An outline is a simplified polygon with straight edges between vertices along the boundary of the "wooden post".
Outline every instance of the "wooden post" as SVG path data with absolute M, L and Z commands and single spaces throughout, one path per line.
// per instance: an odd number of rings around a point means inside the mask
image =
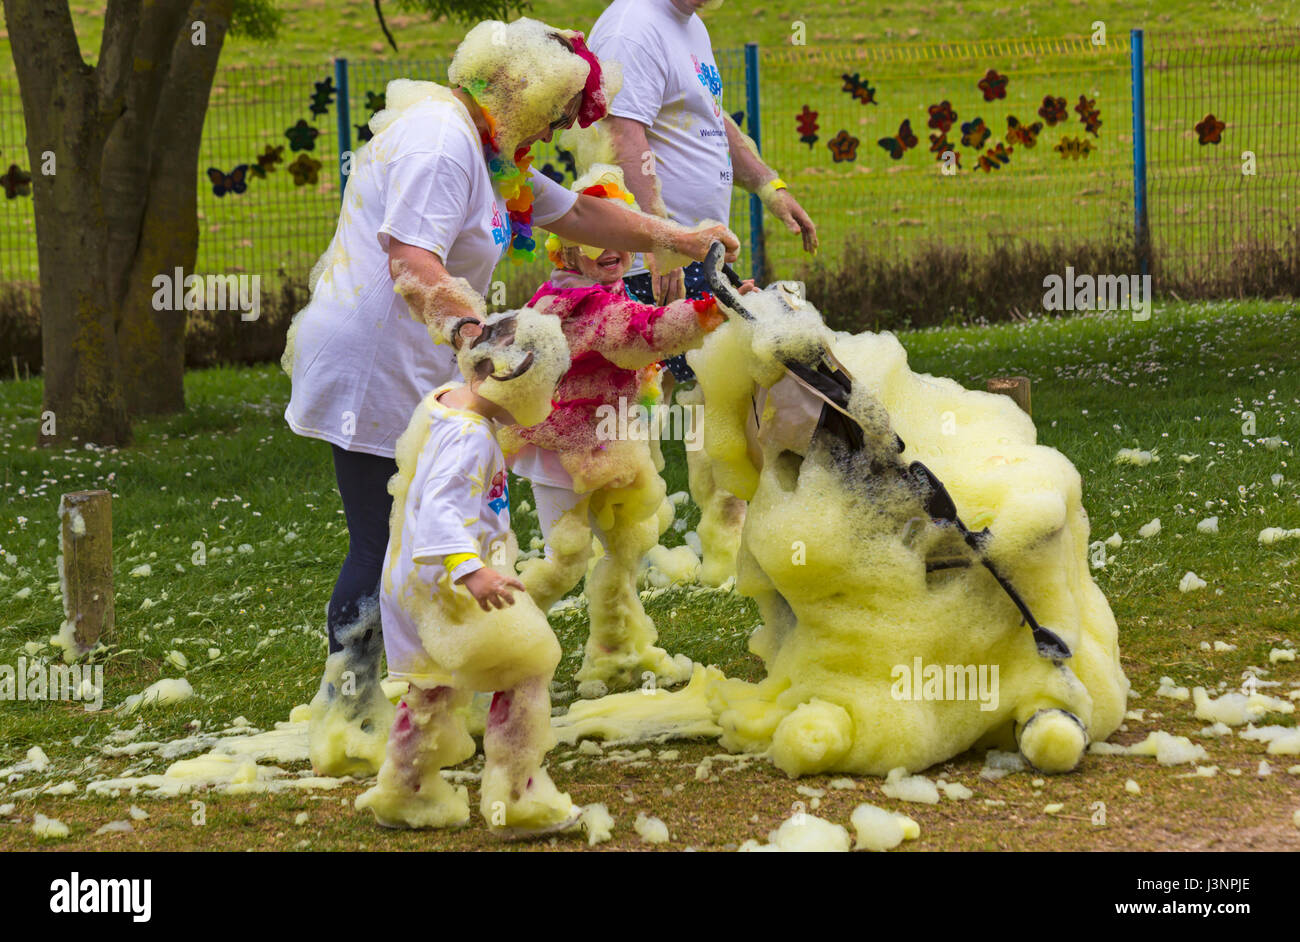
M 81 656 L 112 636 L 115 624 L 112 548 L 112 525 L 111 494 L 103 489 L 62 494 L 60 503 L 62 566 L 61 576 L 65 623 L 61 636 L 72 643 L 66 650 L 69 657 Z
M 987 388 L 989 392 L 1006 395 L 1013 399 L 1025 413 L 1032 416 L 1031 399 L 1031 383 L 1029 378 L 1024 376 L 1005 376 L 988 379 Z

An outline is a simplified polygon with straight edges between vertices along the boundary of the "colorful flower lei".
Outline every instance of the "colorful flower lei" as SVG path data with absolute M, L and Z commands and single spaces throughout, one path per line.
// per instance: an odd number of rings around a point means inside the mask
M 479 99 L 487 85 L 486 81 L 479 80 L 468 85 L 465 89 L 478 105 L 487 125 L 487 130 L 480 133 L 489 172 L 500 195 L 506 199 L 510 231 L 507 256 L 515 263 L 535 261 L 536 245 L 532 232 L 533 193 L 530 181 L 533 158 L 526 147 L 516 150 L 513 161 L 504 160 L 497 145 L 497 122 Z

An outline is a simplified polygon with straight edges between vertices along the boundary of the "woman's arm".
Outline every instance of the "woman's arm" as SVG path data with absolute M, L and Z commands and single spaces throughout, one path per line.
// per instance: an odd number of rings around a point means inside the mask
M 437 255 L 425 249 L 404 243 L 390 237 L 387 248 L 390 274 L 394 281 L 394 290 L 403 297 L 413 317 L 424 322 L 436 343 L 451 342 L 450 328 L 463 318 L 480 320 L 484 317 L 486 308 L 482 298 L 465 279 L 451 276 Z
M 816 226 L 775 172 L 760 157 L 752 140 L 744 134 L 730 117 L 723 115 L 732 162 L 735 182 L 742 188 L 759 195 L 763 203 L 786 227 L 793 234 L 801 234 L 805 251 L 815 253 L 818 246 Z
M 726 261 L 734 261 L 738 254 L 739 244 L 737 237 L 725 226 L 719 224 L 698 230 L 690 230 L 670 221 L 635 211 L 612 200 L 580 194 L 572 209 L 545 227 L 563 238 L 583 244 L 624 251 L 669 253 L 681 255 L 697 261 L 703 261 L 713 241 L 721 241 L 726 248 Z

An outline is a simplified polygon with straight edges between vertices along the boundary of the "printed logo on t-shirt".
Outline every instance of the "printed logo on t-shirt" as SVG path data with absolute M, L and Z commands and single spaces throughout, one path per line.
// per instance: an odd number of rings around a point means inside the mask
M 716 66 L 711 64 L 702 64 L 697 56 L 692 55 L 692 61 L 697 78 L 705 89 L 712 96 L 715 116 L 721 116 L 722 81 Z
M 488 496 L 488 506 L 499 515 L 509 507 L 509 497 L 505 472 L 499 470 L 493 478 Z
M 499 205 L 494 202 L 491 220 L 490 222 L 494 244 L 502 246 L 502 251 L 504 252 L 509 241 L 509 226 L 501 214 Z

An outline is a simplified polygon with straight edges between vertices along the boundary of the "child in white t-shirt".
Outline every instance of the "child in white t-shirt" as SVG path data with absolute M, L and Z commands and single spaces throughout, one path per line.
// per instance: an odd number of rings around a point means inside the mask
M 484 738 L 485 766 L 481 781 L 480 810 L 492 830 L 506 836 L 528 836 L 572 827 L 579 814 L 567 795 L 557 790 L 541 763 L 555 740 L 551 729 L 549 683 L 562 652 L 546 619 L 513 575 L 517 544 L 510 529 L 505 464 L 495 437 L 495 424 L 535 424 L 549 415 L 551 394 L 570 361 L 557 321 L 528 310 L 494 315 L 459 332 L 458 362 L 469 385 L 446 384 L 424 398 L 397 444 L 398 472 L 388 486 L 395 500 L 379 597 L 390 676 L 410 683 L 395 718 L 377 783 L 357 800 L 357 808 L 369 808 L 383 826 L 417 828 L 459 826 L 469 821 L 468 792 L 445 781 L 439 771 L 472 757 L 476 747 L 465 727 L 464 708 L 475 690 L 494 693 Z

